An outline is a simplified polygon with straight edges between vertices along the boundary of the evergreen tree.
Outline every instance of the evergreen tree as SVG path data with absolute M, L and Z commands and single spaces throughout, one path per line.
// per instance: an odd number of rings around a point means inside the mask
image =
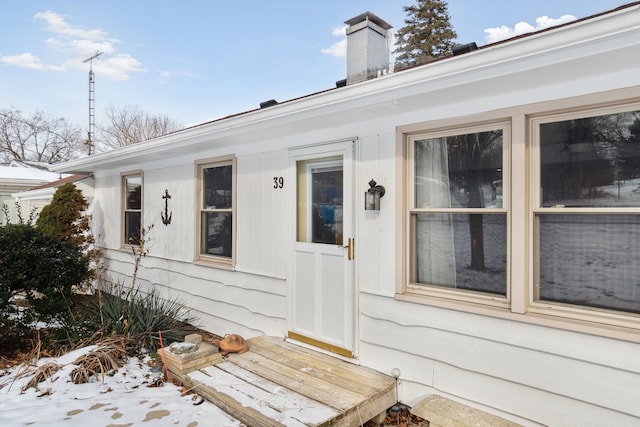
M 458 36 L 451 26 L 447 2 L 440 0 L 417 0 L 415 5 L 402 7 L 409 14 L 405 21 L 405 25 L 396 34 L 396 49 L 394 53 L 399 54 L 396 58 L 396 69 L 401 69 L 429 62 L 434 59 L 448 55 L 455 44 L 453 40 Z
M 88 204 L 81 191 L 72 183 L 66 183 L 58 188 L 53 197 L 51 203 L 43 208 L 36 222 L 36 226 L 46 234 L 61 241 L 68 241 L 83 248 L 87 242 L 86 233 L 89 228 L 89 218 L 84 214 L 84 210 L 87 208 Z

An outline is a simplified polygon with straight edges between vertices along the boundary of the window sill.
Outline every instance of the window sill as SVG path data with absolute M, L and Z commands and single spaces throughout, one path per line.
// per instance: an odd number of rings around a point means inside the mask
M 449 303 L 458 305 L 459 304 L 508 310 L 510 305 L 508 298 L 502 295 L 469 291 L 454 288 L 438 287 L 431 287 L 409 284 L 404 294 L 397 294 L 412 299 L 426 301 L 439 301 L 444 304 Z
M 140 246 L 139 245 L 125 244 L 121 244 L 121 245 L 119 249 L 120 251 L 124 251 L 131 252 L 140 248 Z
M 235 266 L 231 260 L 225 260 L 217 258 L 206 258 L 202 258 L 194 259 L 193 264 L 202 266 L 207 267 L 230 271 L 235 271 Z
M 394 299 L 405 302 L 419 304 L 485 316 L 500 318 L 506 320 L 570 331 L 637 343 L 640 343 L 640 318 L 632 315 L 624 322 L 618 320 L 625 316 L 616 315 L 617 321 L 611 321 L 608 317 L 595 313 L 586 314 L 586 310 L 571 310 L 574 317 L 569 317 L 568 311 L 557 307 L 542 309 L 533 305 L 527 313 L 517 313 L 510 311 L 508 307 L 492 306 L 469 301 L 463 301 L 412 293 L 395 293 Z M 576 312 L 583 312 L 580 317 Z

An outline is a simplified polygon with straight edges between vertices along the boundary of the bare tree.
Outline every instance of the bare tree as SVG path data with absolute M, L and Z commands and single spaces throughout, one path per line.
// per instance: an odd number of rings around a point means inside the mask
M 183 128 L 182 124 L 172 119 L 165 115 L 153 115 L 144 111 L 138 106 L 127 106 L 119 108 L 111 106 L 106 110 L 107 124 L 98 128 L 98 141 L 103 147 L 103 149 L 111 149 L 134 144 L 161 136 Z
M 7 163 L 13 160 L 19 160 L 56 163 L 72 159 L 78 157 L 83 148 L 82 129 L 71 124 L 64 118 L 56 118 L 38 110 L 29 116 L 12 107 L 0 110 L 0 163 Z

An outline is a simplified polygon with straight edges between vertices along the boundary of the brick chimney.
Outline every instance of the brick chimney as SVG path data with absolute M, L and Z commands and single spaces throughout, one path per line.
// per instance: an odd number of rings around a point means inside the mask
M 364 81 L 376 77 L 380 74 L 386 74 L 389 70 L 390 55 L 389 50 L 389 30 L 393 27 L 371 12 L 366 12 L 344 22 L 349 26 L 346 30 L 347 40 L 347 85 Z

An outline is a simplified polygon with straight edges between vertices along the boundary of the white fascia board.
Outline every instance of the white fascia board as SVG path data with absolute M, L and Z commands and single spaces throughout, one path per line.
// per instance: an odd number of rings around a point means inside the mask
M 48 187 L 40 189 L 33 190 L 29 190 L 11 194 L 15 199 L 26 200 L 33 200 L 44 199 L 53 197 L 54 194 L 57 189 L 53 187 Z
M 348 114 L 357 114 L 368 108 L 384 110 L 384 105 L 393 106 L 418 95 L 428 98 L 430 92 L 451 90 L 460 86 L 476 84 L 502 76 L 510 76 L 569 63 L 577 60 L 615 52 L 624 55 L 624 50 L 630 48 L 638 50 L 640 46 L 640 6 L 636 5 L 575 23 L 497 44 L 472 52 L 346 87 L 328 91 L 196 126 L 145 142 L 53 166 L 51 170 L 58 172 L 89 172 L 187 154 L 238 142 L 250 135 L 260 135 L 272 129 L 271 136 L 308 130 L 313 126 L 313 120 L 322 118 L 321 123 L 330 118 L 334 124 L 348 123 Z
M 49 183 L 52 180 L 33 179 L 11 178 L 0 178 L 0 184 L 3 188 L 6 187 L 27 188 L 25 189 L 31 188 Z

